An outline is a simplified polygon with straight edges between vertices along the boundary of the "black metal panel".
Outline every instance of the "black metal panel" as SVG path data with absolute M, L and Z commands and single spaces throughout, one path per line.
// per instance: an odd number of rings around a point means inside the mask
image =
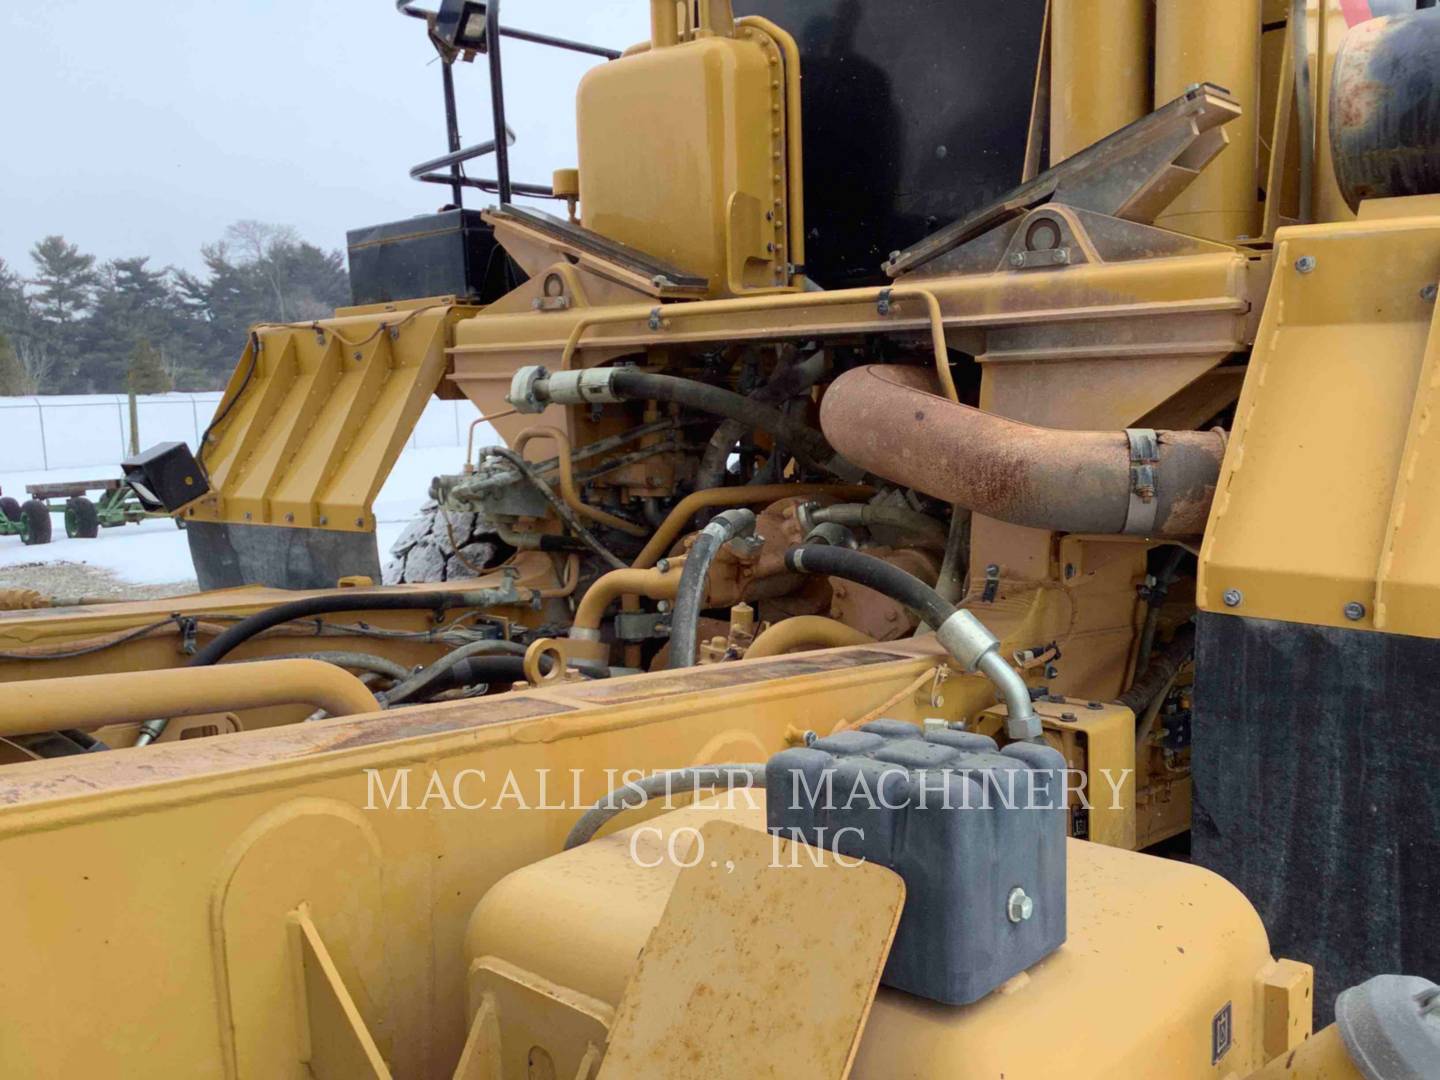
M 795 36 L 801 51 L 807 271 L 826 288 L 886 281 L 879 267 L 891 251 L 906 248 L 936 228 L 964 216 L 1020 184 L 1045 3 L 1036 0 L 736 0 L 736 13 L 768 16 Z
M 1199 617 L 1193 734 L 1194 798 L 1192 849 L 1195 861 L 1227 877 L 1254 902 L 1270 934 L 1272 952 L 1316 965 L 1316 1028 L 1331 1021 L 1335 994 L 1374 975 L 1392 971 L 1433 977 L 1440 972 L 1440 934 L 1435 927 L 1434 902 L 1440 891 L 1440 734 L 1440 640 L 1203 613 Z
M 208 590 L 253 585 L 292 589 L 334 588 L 341 577 L 364 575 L 378 583 L 382 577 L 375 534 L 295 527 L 188 521 L 186 532 L 200 590 Z
M 452 294 L 475 303 L 489 303 L 513 287 L 516 270 L 496 244 L 492 230 L 478 211 L 452 210 L 354 230 L 347 233 L 352 299 L 358 305 Z

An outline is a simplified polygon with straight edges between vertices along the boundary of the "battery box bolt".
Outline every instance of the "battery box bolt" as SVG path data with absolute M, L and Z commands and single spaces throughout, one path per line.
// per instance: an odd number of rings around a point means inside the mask
M 1007 899 L 1007 914 L 1010 921 L 1016 924 L 1029 920 L 1034 912 L 1034 902 L 1021 887 L 1011 889 Z
M 1313 271 L 1318 263 L 1314 256 L 1305 255 L 1298 258 L 1295 263 L 1295 269 L 1302 274 L 1307 274 Z
M 1362 603 L 1353 601 L 1348 603 L 1344 606 L 1343 613 L 1348 620 L 1357 621 L 1363 619 L 1366 613 L 1366 606 Z
M 1241 603 L 1243 599 L 1243 595 L 1240 590 L 1232 588 L 1225 591 L 1222 598 L 1225 605 L 1229 607 L 1238 607 Z

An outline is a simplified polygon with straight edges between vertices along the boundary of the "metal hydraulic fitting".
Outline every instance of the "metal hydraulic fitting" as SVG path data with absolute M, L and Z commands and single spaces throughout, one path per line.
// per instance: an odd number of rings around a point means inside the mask
M 609 404 L 622 400 L 613 390 L 613 380 L 621 369 L 613 367 L 570 370 L 551 373 L 541 365 L 530 365 L 519 368 L 512 378 L 511 388 L 506 400 L 518 411 L 524 413 L 539 413 L 550 404 L 569 405 Z
M 1034 740 L 1041 736 L 1042 728 L 1040 719 L 1033 709 L 1028 688 L 1019 673 L 1005 661 L 1000 652 L 1000 641 L 969 609 L 959 609 L 937 628 L 936 637 L 949 654 L 968 670 L 983 673 L 994 685 L 1007 707 L 1007 734 L 1013 740 Z

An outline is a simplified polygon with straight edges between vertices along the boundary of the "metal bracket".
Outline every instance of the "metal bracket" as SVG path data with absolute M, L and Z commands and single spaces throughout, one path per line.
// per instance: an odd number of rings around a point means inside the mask
M 179 628 L 181 632 L 181 651 L 187 655 L 193 655 L 197 649 L 197 631 L 198 627 L 197 620 L 192 617 L 185 616 L 179 618 Z
M 311 917 L 308 905 L 302 903 L 287 919 L 291 941 L 291 961 L 297 1008 L 298 1060 L 308 1066 L 311 1075 L 318 1077 L 345 1077 L 390 1080 L 390 1072 L 355 1002 Z
M 997 596 L 1000 579 L 1000 567 L 996 564 L 989 564 L 985 570 L 985 583 L 981 598 L 983 603 L 993 603 Z
M 1158 508 L 1156 493 L 1159 460 L 1158 437 L 1155 429 L 1126 429 L 1125 433 L 1129 444 L 1131 485 L 1126 517 L 1123 532 L 1129 535 L 1150 535 L 1153 531 Z
M 653 639 L 662 639 L 670 637 L 670 617 L 669 613 L 653 612 L 620 612 L 614 618 L 615 637 L 620 641 L 635 642 Z

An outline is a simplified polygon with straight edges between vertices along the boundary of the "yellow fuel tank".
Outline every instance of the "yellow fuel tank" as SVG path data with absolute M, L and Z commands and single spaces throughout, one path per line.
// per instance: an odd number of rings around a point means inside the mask
M 889 1079 L 933 1077 L 1084 1078 L 1243 1076 L 1309 1036 L 1311 971 L 1308 965 L 1272 959 L 1261 920 L 1243 896 L 1220 877 L 1188 864 L 1072 840 L 1068 850 L 1068 940 L 1060 949 L 972 1006 L 947 1006 L 881 987 L 866 1023 L 852 1076 Z M 524 1031 L 548 1057 L 567 1060 L 566 1047 L 543 1045 L 573 1029 L 576 1010 L 603 1019 L 622 997 L 700 827 L 718 819 L 764 830 L 762 791 L 706 800 L 515 871 L 494 886 L 472 914 L 467 937 L 468 963 L 547 991 L 523 1004 L 515 994 L 499 1012 L 501 1040 Z M 800 928 L 807 912 L 766 910 L 754 915 Z M 735 1025 L 737 1040 L 747 1027 L 732 1000 L 713 1023 Z M 472 980 L 472 1016 L 481 1005 Z

